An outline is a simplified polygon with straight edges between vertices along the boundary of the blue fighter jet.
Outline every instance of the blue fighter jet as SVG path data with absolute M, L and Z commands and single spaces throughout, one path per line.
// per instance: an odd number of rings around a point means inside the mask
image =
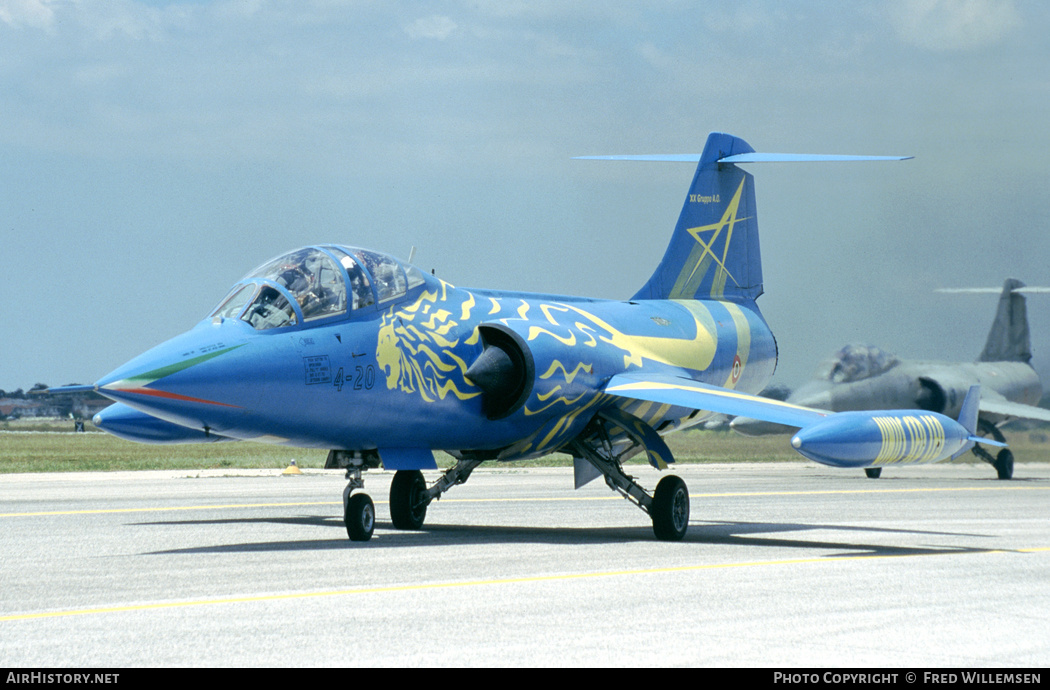
M 801 428 L 792 445 L 816 461 L 845 467 L 936 461 L 970 448 L 976 439 L 970 425 L 926 412 L 875 411 L 835 421 L 830 414 L 756 396 L 773 375 L 777 359 L 776 342 L 755 301 L 763 292 L 753 178 L 738 166 L 763 161 L 902 159 L 895 157 L 759 154 L 737 137 L 713 132 L 700 155 L 619 157 L 700 162 L 666 253 L 648 281 L 628 300 L 611 300 L 459 288 L 385 254 L 356 247 L 322 243 L 277 257 L 245 275 L 204 320 L 187 332 L 145 353 L 88 387 L 117 402 L 94 417 L 95 425 L 122 438 L 151 443 L 250 441 L 330 450 L 325 467 L 345 469 L 344 520 L 351 540 L 371 539 L 375 523 L 374 503 L 362 490 L 365 470 L 395 470 L 390 492 L 390 513 L 395 529 L 421 529 L 429 503 L 468 477 L 481 462 L 528 459 L 562 451 L 574 457 L 576 487 L 598 477 L 649 514 L 657 539 L 680 540 L 689 521 L 689 493 L 679 476 L 664 476 L 651 494 L 624 471 L 623 461 L 640 452 L 660 471 L 675 461 L 661 435 L 698 424 L 713 413 L 744 415 Z M 421 471 L 437 469 L 434 450 L 447 451 L 457 462 L 430 485 Z

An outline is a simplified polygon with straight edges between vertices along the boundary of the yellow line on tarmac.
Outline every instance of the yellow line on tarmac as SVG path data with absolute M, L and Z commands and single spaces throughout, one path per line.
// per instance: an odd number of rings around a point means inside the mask
M 118 606 L 18 614 L 0 616 L 0 622 L 143 611 L 248 603 L 259 603 L 343 596 L 411 592 L 444 589 L 458 589 L 504 585 L 556 582 L 591 579 L 682 573 L 711 570 L 824 563 L 848 561 L 910 558 L 937 555 L 964 555 L 957 551 L 947 551 L 939 553 L 852 556 L 836 556 L 684 566 L 589 573 L 562 574 L 440 583 L 424 583 L 325 591 L 195 600 L 178 602 L 161 602 Z M 1030 553 L 1050 551 L 1050 547 L 977 551 L 968 553 Z
M 908 488 L 783 491 L 755 492 L 691 493 L 690 498 L 711 498 L 828 495 L 886 494 L 948 492 L 1021 491 L 1050 491 L 1050 486 L 1013 486 Z M 324 505 L 341 506 L 341 501 L 317 501 L 313 502 L 287 502 L 155 507 L 26 512 L 16 513 L 0 513 L 0 518 L 54 516 L 133 513 L 284 507 L 320 506 Z M 486 503 L 595 501 L 618 500 L 622 498 L 618 493 L 602 496 L 521 497 L 465 498 L 439 499 L 444 503 Z M 378 506 L 389 501 L 375 500 Z
M 16 513 L 0 513 L 0 518 L 75 515 L 155 512 L 205 510 L 244 508 L 304 506 L 319 505 L 341 505 L 341 502 L 323 501 L 325 502 L 266 503 L 236 504 L 188 506 L 149 507 L 114 509 L 91 509 L 85 510 L 51 511 Z
M 936 487 L 914 488 L 890 488 L 819 490 L 756 492 L 690 494 L 691 497 L 732 497 L 755 496 L 788 496 L 821 495 L 880 494 L 913 493 L 958 492 L 1009 491 L 1043 491 L 1050 490 L 1050 486 L 1038 486 L 998 485 L 996 486 L 968 487 Z

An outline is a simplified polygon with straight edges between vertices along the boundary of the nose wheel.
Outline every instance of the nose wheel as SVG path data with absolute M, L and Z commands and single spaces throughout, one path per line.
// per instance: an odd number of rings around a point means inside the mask
M 356 493 L 349 496 L 345 503 L 344 521 L 350 540 L 362 542 L 370 540 L 373 534 L 376 520 L 374 503 L 368 495 L 363 493 Z

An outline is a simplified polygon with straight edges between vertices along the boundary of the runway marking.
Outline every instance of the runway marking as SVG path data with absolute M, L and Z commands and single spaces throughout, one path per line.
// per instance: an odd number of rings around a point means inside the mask
M 115 509 L 99 509 L 13 513 L 0 513 L 0 518 L 75 515 L 104 514 L 137 513 L 226 509 L 243 508 L 278 507 L 288 507 L 326 505 L 341 505 L 341 502 L 320 501 L 316 502 L 268 503 L 233 504 L 190 506 L 150 507 Z
M 913 558 L 923 556 L 1026 553 L 1050 552 L 1050 547 L 1030 547 L 1015 549 L 994 549 L 968 552 L 948 551 L 937 553 L 855 556 L 837 556 L 669 567 L 589 573 L 575 573 L 440 583 L 425 583 L 341 590 L 209 599 L 175 602 L 161 602 L 131 605 L 8 615 L 0 616 L 0 622 L 105 614 L 246 603 L 256 603 L 342 596 L 412 592 L 442 589 L 454 589 L 506 585 L 540 583 L 618 577 L 666 574 L 737 568 L 793 565 L 865 560 Z
M 739 492 L 717 493 L 691 493 L 689 498 L 720 498 L 743 497 L 829 495 L 884 494 L 949 492 L 1020 491 L 1049 491 L 1050 486 L 989 486 L 985 487 L 938 487 L 916 488 L 875 489 L 810 490 L 802 491 Z M 8 513 L 0 513 L 1 518 L 104 514 L 138 513 L 280 507 L 325 506 L 342 506 L 342 501 L 316 501 L 312 502 L 297 502 L 226 504 L 191 506 L 150 507 L 113 509 L 97 509 Z M 470 503 L 559 502 L 623 500 L 617 493 L 604 496 L 520 497 L 487 498 L 439 499 L 444 503 Z M 375 500 L 374 504 L 381 505 L 389 502 L 383 500 Z

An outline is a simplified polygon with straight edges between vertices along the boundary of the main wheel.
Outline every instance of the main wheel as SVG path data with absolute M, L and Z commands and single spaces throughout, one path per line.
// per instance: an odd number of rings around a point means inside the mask
M 422 528 L 427 510 L 427 504 L 422 497 L 426 489 L 426 482 L 421 472 L 417 470 L 399 470 L 395 474 L 390 487 L 390 509 L 393 525 L 396 529 L 415 530 Z
M 882 467 L 870 467 L 864 469 L 865 473 L 868 478 L 875 479 L 879 478 L 881 475 Z
M 367 494 L 361 493 L 351 494 L 347 502 L 344 515 L 344 520 L 349 538 L 353 541 L 368 541 L 372 537 L 375 525 L 375 510 L 373 501 Z
M 1003 449 L 997 454 L 994 466 L 997 472 L 999 480 L 1007 480 L 1012 479 L 1014 461 L 1013 456 L 1011 451 L 1007 449 Z
M 678 541 L 682 539 L 687 531 L 690 511 L 690 500 L 685 482 L 679 476 L 671 475 L 664 478 L 659 482 L 655 491 L 650 509 L 654 533 L 657 539 L 665 541 Z

